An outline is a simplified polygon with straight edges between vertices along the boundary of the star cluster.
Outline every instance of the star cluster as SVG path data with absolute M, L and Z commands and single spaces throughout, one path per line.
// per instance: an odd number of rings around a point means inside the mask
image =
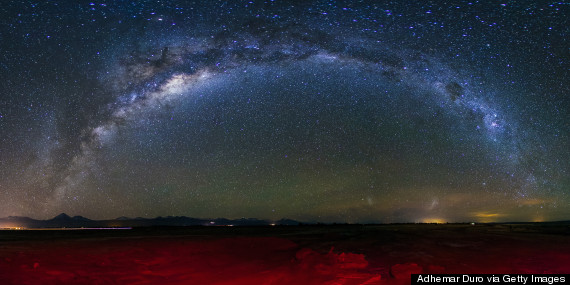
M 12 2 L 2 7 L 0 81 L 2 85 L 0 115 L 0 216 L 17 215 L 46 218 L 61 212 L 93 218 L 176 216 L 279 219 L 284 218 L 323 222 L 544 221 L 570 218 L 569 80 L 568 3 L 523 1 L 500 3 L 482 1 L 412 4 L 401 1 L 386 3 L 374 1 L 211 1 L 207 3 L 184 1 L 93 2 Z

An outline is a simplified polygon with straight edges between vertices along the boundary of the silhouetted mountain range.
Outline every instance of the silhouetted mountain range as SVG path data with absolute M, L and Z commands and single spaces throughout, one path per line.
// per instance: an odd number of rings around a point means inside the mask
M 93 220 L 80 216 L 75 216 L 71 217 L 63 212 L 51 219 L 45 220 L 37 220 L 26 217 L 11 216 L 4 218 L 0 218 L 0 228 L 11 228 L 15 227 L 34 228 L 95 228 L 118 227 L 139 227 L 162 226 L 256 226 L 279 225 L 300 225 L 298 221 L 287 219 L 283 219 L 276 221 L 261 220 L 252 218 L 230 219 L 219 218 L 215 219 L 201 219 L 182 216 L 172 216 L 152 218 L 143 218 L 139 217 L 135 218 L 124 217 L 108 220 Z
M 289 219 L 282 219 L 275 221 L 255 219 L 255 218 L 228 219 L 224 218 L 210 219 L 203 219 L 180 216 L 173 216 L 150 218 L 145 218 L 139 217 L 133 218 L 121 216 L 115 219 L 103 220 L 93 220 L 80 216 L 72 216 L 62 213 L 53 218 L 46 220 L 38 220 L 27 217 L 11 216 L 0 219 L 0 229 L 13 228 L 108 228 L 131 227 L 177 226 L 260 226 L 279 225 L 283 226 L 310 225 L 316 225 L 322 223 L 312 222 L 301 222 Z M 518 224 L 523 224 L 547 226 L 554 225 L 566 225 L 570 226 L 570 221 L 554 221 L 552 222 L 539 222 L 541 223 L 527 222 L 489 223 L 490 225 L 495 224 L 499 225 Z

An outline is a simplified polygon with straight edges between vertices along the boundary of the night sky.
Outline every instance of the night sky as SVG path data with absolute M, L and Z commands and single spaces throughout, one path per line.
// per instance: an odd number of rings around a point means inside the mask
M 45 220 L 63 212 L 95 219 L 168 216 L 280 219 L 326 222 L 452 222 L 545 221 L 570 220 L 570 2 L 559 1 L 410 1 L 8 1 L 0 5 L 0 216 L 26 216 Z

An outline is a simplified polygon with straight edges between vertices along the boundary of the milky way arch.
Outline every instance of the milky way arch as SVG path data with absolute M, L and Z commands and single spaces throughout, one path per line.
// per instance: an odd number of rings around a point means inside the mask
M 477 121 L 477 128 L 490 144 L 507 151 L 511 164 L 518 164 L 520 156 L 515 123 L 497 106 L 471 84 L 470 80 L 431 56 L 417 52 L 400 49 L 388 44 L 370 40 L 344 38 L 294 25 L 276 27 L 261 21 L 252 21 L 233 31 L 226 30 L 214 36 L 190 43 L 173 46 L 158 47 L 146 53 L 134 52 L 120 59 L 118 72 L 112 72 L 108 79 L 115 93 L 120 95 L 106 109 L 106 118 L 92 123 L 83 130 L 83 137 L 78 154 L 73 158 L 54 192 L 50 207 L 74 198 L 73 192 L 80 188 L 83 181 L 97 171 L 96 157 L 98 150 L 113 143 L 114 137 L 119 130 L 129 124 L 130 119 L 137 114 L 141 114 L 159 104 L 166 104 L 184 96 L 191 96 L 192 88 L 222 73 L 252 65 L 263 65 L 276 66 L 290 62 L 299 62 L 311 60 L 358 66 L 381 74 L 388 80 L 406 85 L 415 89 L 430 92 L 435 98 L 430 98 L 438 108 L 444 108 L 462 118 Z

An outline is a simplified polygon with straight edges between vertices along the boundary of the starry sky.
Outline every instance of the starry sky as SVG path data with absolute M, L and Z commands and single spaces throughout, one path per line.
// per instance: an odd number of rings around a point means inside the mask
M 553 221 L 570 220 L 570 1 L 557 1 L 223 1 L 8 1 L 0 9 L 0 217 L 17 215 L 45 219 L 63 212 L 95 219 L 168 216 L 280 219 L 341 223 Z

